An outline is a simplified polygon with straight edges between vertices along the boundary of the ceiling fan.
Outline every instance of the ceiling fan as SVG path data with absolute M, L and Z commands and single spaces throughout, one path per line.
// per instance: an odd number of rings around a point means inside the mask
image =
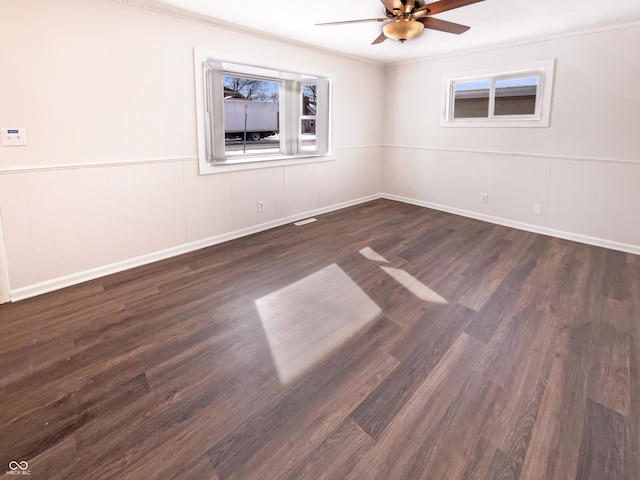
M 479 2 L 485 0 L 440 0 L 426 5 L 424 0 L 380 0 L 384 7 L 385 17 L 315 24 L 319 26 L 372 22 L 388 22 L 383 27 L 383 31 L 371 44 L 379 44 L 389 38 L 403 42 L 417 37 L 426 28 L 454 34 L 460 34 L 466 32 L 471 27 L 431 17 L 432 15 Z

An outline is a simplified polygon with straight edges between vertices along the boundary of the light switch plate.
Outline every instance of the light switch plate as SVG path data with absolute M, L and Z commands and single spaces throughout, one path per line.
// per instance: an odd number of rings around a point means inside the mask
M 26 129 L 20 128 L 15 129 L 11 128 L 12 129 L 0 129 L 0 134 L 2 146 L 27 146 L 27 140 Z

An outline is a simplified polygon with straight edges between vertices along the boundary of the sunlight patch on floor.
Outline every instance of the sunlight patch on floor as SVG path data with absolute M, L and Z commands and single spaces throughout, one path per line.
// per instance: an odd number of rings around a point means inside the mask
M 381 266 L 380 268 L 390 275 L 404 287 L 416 296 L 426 301 L 443 304 L 448 304 L 449 302 L 441 296 L 407 272 L 403 270 L 389 267 Z
M 389 263 L 386 259 L 369 247 L 366 247 L 362 249 L 358 252 L 361 254 L 365 257 L 370 260 L 386 263 Z
M 354 334 L 381 314 L 381 310 L 353 280 L 335 263 L 255 301 L 261 321 L 281 383 L 287 384 L 311 368 L 331 352 L 339 347 Z

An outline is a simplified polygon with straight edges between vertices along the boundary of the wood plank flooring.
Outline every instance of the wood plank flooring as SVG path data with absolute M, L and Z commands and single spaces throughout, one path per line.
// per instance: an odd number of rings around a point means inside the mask
M 300 227 L 289 225 L 17 303 L 0 306 L 0 475 L 13 479 L 17 462 L 27 462 L 31 478 L 54 479 L 359 479 L 640 480 L 640 260 L 637 256 L 529 233 L 401 203 L 379 200 L 317 217 L 319 221 Z

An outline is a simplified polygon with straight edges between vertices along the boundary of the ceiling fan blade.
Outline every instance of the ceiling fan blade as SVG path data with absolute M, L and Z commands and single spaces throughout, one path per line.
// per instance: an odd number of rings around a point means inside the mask
M 379 44 L 385 41 L 387 37 L 383 34 L 385 33 L 381 33 L 371 44 L 373 45 L 375 44 Z
M 416 10 L 421 11 L 428 10 L 427 14 L 431 15 L 443 12 L 461 7 L 480 2 L 485 0 L 441 0 L 436 2 L 425 5 Z
M 332 22 L 314 24 L 317 26 L 326 26 L 332 25 L 351 24 L 355 23 L 376 22 L 382 22 L 389 21 L 389 18 L 372 18 L 368 19 L 364 19 L 344 21 Z
M 425 28 L 441 31 L 454 34 L 460 34 L 468 31 L 471 27 L 430 17 L 416 19 L 423 24 Z
M 400 12 L 396 12 L 399 13 L 405 8 L 403 8 L 403 4 L 401 0 L 380 0 L 381 2 L 384 6 L 386 10 L 392 13 L 396 13 L 394 10 L 398 10 Z

